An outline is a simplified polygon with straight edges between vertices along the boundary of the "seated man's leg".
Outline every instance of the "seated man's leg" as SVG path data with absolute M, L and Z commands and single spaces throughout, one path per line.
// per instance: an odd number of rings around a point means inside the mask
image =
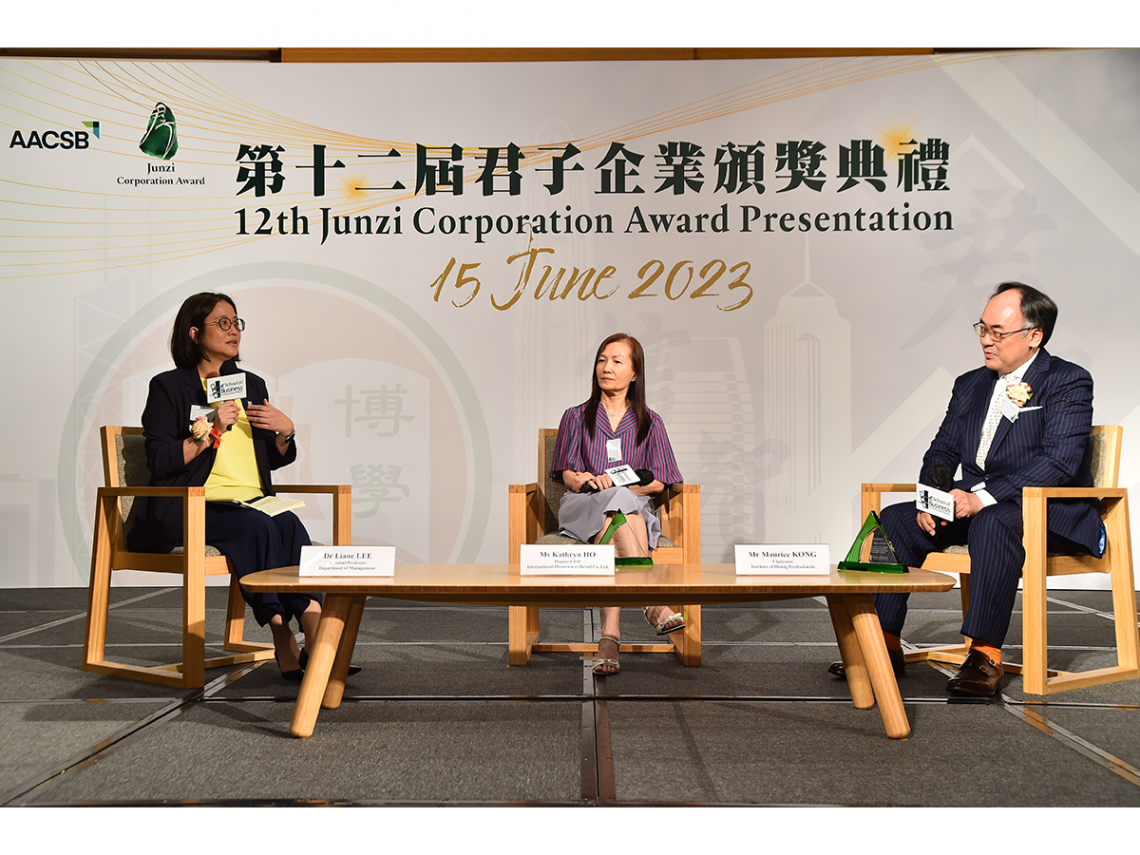
M 1023 526 L 1022 510 L 1015 502 L 1007 501 L 983 508 L 971 521 L 968 539 L 971 562 L 971 597 L 961 631 L 971 639 L 970 650 L 955 675 L 946 684 L 950 693 L 994 697 L 1004 676 L 1000 650 L 1007 632 L 1025 556 L 1022 540 Z
M 908 566 L 920 567 L 929 553 L 953 544 L 964 542 L 966 521 L 956 521 L 952 525 L 943 527 L 938 519 L 939 530 L 937 539 L 931 538 L 917 523 L 917 511 L 913 503 L 902 503 L 885 507 L 880 515 L 880 519 L 895 550 L 896 556 L 901 563 Z M 909 594 L 900 593 L 896 594 L 875 594 L 873 599 L 883 631 L 896 636 L 901 636 L 906 616 Z
M 968 540 L 971 563 L 971 597 L 961 630 L 964 635 L 997 648 L 1002 646 L 1008 629 L 1025 558 L 1023 543 L 1023 511 L 1015 502 L 1002 502 L 982 509 L 972 520 Z

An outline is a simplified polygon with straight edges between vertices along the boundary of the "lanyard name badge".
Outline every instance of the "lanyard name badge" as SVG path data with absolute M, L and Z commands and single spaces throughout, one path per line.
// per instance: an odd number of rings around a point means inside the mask
M 615 438 L 606 441 L 606 446 L 607 462 L 614 463 L 622 459 L 621 442 L 621 438 Z

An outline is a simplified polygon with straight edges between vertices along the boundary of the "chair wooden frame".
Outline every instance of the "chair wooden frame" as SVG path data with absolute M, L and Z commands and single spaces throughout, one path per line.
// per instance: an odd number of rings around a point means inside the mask
M 700 563 L 700 485 L 679 483 L 663 493 L 659 507 L 662 531 L 675 545 L 655 550 L 652 557 L 656 563 Z M 517 568 L 520 563 L 520 545 L 533 543 L 546 533 L 546 444 L 557 436 L 557 429 L 543 428 L 538 431 L 538 482 L 509 485 L 509 563 Z M 537 606 L 511 606 L 509 610 L 509 665 L 525 665 L 533 652 L 556 652 L 597 653 L 597 644 L 540 642 L 539 610 Z M 701 654 L 701 606 L 669 604 L 671 608 L 684 614 L 686 626 L 684 630 L 669 634 L 667 643 L 620 644 L 621 652 L 674 652 L 685 666 L 699 666 Z
M 1023 642 L 1023 664 L 1002 662 L 1005 672 L 1022 674 L 1026 693 L 1044 695 L 1140 677 L 1140 642 L 1133 571 L 1127 489 L 1117 487 L 1123 430 L 1118 424 L 1093 426 L 1090 439 L 1104 444 L 1103 471 L 1098 484 L 1088 488 L 1058 487 L 1028 487 L 1023 489 L 1024 544 L 1026 555 L 1022 576 Z M 1047 624 L 1047 577 L 1102 572 L 1111 578 L 1117 653 L 1117 666 L 1081 672 L 1068 672 L 1048 669 Z M 1099 559 L 1086 555 L 1073 556 L 1047 553 L 1046 505 L 1049 498 L 1099 498 L 1107 537 L 1106 555 Z M 922 567 L 934 571 L 960 574 L 962 610 L 964 614 L 970 599 L 969 554 L 938 552 L 929 554 Z M 863 483 L 861 495 L 861 518 L 881 510 L 882 493 L 915 492 L 915 483 Z M 965 643 L 932 647 L 905 655 L 908 662 L 930 660 L 954 665 L 962 663 L 969 649 L 969 638 Z
M 120 484 L 116 436 L 141 436 L 142 427 L 102 426 L 101 431 L 105 485 L 97 493 L 83 663 L 82 670 L 184 689 L 204 687 L 206 669 L 262 660 L 273 657 L 273 645 L 244 641 L 245 602 L 229 561 L 224 555 L 206 556 L 204 487 L 145 487 Z M 122 568 L 180 575 L 183 581 L 182 662 L 160 666 L 139 666 L 106 660 L 106 641 L 112 572 Z M 184 551 L 180 553 L 134 553 L 126 549 L 121 499 L 125 497 L 181 497 L 183 506 Z M 223 648 L 233 655 L 205 659 L 205 576 L 231 574 Z M 336 545 L 351 542 L 351 487 L 347 485 L 284 485 L 276 488 L 279 493 L 329 494 L 333 496 L 333 540 Z

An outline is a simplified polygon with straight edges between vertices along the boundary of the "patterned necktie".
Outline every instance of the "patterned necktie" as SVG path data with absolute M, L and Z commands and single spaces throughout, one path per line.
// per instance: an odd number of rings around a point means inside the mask
M 986 420 L 983 426 L 981 437 L 976 456 L 976 465 L 984 471 L 986 458 L 1001 418 L 1001 392 L 992 397 L 991 404 Z M 998 386 L 1003 392 L 1007 385 L 1007 381 L 1011 374 L 1006 374 L 999 377 Z

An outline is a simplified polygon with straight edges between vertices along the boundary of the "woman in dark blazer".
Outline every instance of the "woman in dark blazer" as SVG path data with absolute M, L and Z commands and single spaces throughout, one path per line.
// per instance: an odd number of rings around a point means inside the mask
M 229 558 L 239 579 L 259 570 L 299 564 L 301 547 L 312 543 L 301 521 L 292 511 L 272 516 L 224 500 L 248 501 L 274 494 L 270 472 L 296 460 L 293 421 L 269 402 L 265 380 L 246 371 L 246 398 L 207 406 L 206 380 L 236 373 L 244 321 L 238 317 L 233 299 L 221 293 L 198 293 L 186 299 L 175 318 L 170 345 L 176 368 L 152 378 L 142 419 L 151 486 L 206 486 L 205 539 Z M 314 640 L 322 604 L 319 594 L 255 594 L 241 589 L 258 623 L 271 629 L 278 666 L 286 680 L 300 681 L 307 657 L 299 647 L 288 622 L 296 617 L 307 641 Z M 180 499 L 153 498 L 140 501 L 139 513 L 127 539 L 132 551 L 168 551 L 182 545 L 182 511 Z

